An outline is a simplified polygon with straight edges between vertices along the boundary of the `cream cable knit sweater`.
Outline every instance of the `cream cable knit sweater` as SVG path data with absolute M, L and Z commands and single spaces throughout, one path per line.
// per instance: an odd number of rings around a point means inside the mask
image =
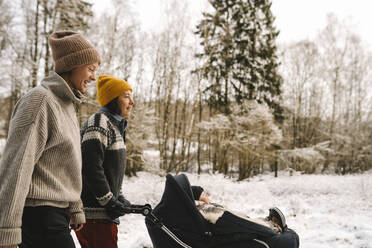
M 82 165 L 81 156 L 79 126 L 74 107 L 74 103 L 80 103 L 64 80 L 58 74 L 54 73 L 52 75 L 44 79 L 40 85 L 31 90 L 19 100 L 14 109 L 10 125 L 7 141 L 0 164 L 0 245 L 9 245 L 21 243 L 21 229 L 22 215 L 24 206 L 52 206 L 69 209 L 74 223 L 84 223 L 85 219 L 80 198 L 82 183 L 81 169 Z

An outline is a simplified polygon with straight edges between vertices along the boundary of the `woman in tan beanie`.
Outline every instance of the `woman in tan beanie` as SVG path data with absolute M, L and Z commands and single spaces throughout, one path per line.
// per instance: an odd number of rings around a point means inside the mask
M 13 111 L 7 141 L 0 164 L 0 248 L 21 246 L 29 248 L 36 247 L 70 248 L 75 247 L 69 228 L 70 222 L 74 229 L 80 229 L 85 221 L 82 203 L 80 199 L 82 187 L 82 166 L 79 127 L 74 105 L 81 102 L 81 93 L 85 92 L 88 84 L 96 80 L 95 72 L 101 61 L 98 52 L 82 35 L 71 31 L 56 32 L 49 36 L 49 44 L 51 48 L 54 61 L 55 70 L 51 75 L 43 79 L 40 85 L 31 90 L 19 100 Z
M 83 187 L 81 199 L 84 205 L 84 209 L 87 221 L 82 230 L 75 232 L 82 247 L 83 248 L 117 248 L 117 237 L 119 217 L 125 214 L 125 208 L 131 205 L 129 201 L 125 199 L 121 191 L 122 184 L 126 165 L 126 147 L 125 142 L 127 122 L 130 116 L 133 104 L 132 95 L 132 88 L 127 82 L 109 75 L 103 75 L 98 78 L 97 85 L 97 92 L 98 102 L 102 107 L 84 123 L 81 129 L 81 143 L 83 163 Z

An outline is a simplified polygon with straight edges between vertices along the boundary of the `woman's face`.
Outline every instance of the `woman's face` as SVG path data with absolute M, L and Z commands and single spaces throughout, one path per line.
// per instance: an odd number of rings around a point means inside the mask
M 129 90 L 124 92 L 118 97 L 118 103 L 121 111 L 120 115 L 125 119 L 127 119 L 130 117 L 132 106 L 133 108 L 134 102 L 132 98 L 132 91 Z
M 70 86 L 72 88 L 78 90 L 83 93 L 86 92 L 88 84 L 92 83 L 92 82 L 96 81 L 95 73 L 99 65 L 98 63 L 92 63 L 94 64 L 83 65 L 76 68 L 71 71 L 71 73 L 68 78 L 68 82 L 67 82 Z

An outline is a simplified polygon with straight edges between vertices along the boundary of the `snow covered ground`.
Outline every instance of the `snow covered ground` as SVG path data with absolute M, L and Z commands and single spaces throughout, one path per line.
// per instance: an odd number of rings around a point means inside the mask
M 289 227 L 297 231 L 300 237 L 301 248 L 372 248 L 372 171 L 363 174 L 342 176 L 334 175 L 300 175 L 299 173 L 289 176 L 288 172 L 281 172 L 278 178 L 274 178 L 272 174 L 260 175 L 245 181 L 238 182 L 234 179 L 226 178 L 222 175 L 203 174 L 199 176 L 195 174 L 187 174 L 192 185 L 201 185 L 209 193 L 211 201 L 219 203 L 232 210 L 238 210 L 245 213 L 251 217 L 265 217 L 268 213 L 268 209 L 272 206 L 278 206 L 286 216 Z M 153 207 L 160 200 L 164 187 L 165 178 L 146 172 L 140 172 L 137 177 L 126 178 L 123 187 L 123 192 L 132 203 L 139 204 L 150 203 Z M 147 248 L 152 247 L 145 225 L 143 216 L 137 215 L 126 215 L 121 218 L 121 224 L 119 228 L 119 248 Z

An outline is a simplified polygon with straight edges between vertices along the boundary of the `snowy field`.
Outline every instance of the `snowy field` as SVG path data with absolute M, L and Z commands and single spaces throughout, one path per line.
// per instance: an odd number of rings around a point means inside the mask
M 238 210 L 245 213 L 251 217 L 265 217 L 268 213 L 268 209 L 272 206 L 277 206 L 286 214 L 288 226 L 297 231 L 300 237 L 300 248 L 372 248 L 372 171 L 363 174 L 342 176 L 332 175 L 304 175 L 296 174 L 290 177 L 287 172 L 282 172 L 277 179 L 271 174 L 262 175 L 240 182 L 219 175 L 203 174 L 199 176 L 195 174 L 187 174 L 192 185 L 201 185 L 209 193 L 211 201 L 219 203 L 232 210 Z M 135 204 L 150 203 L 153 207 L 160 200 L 164 187 L 165 178 L 146 172 L 140 172 L 137 177 L 126 178 L 123 187 L 123 191 L 128 199 Z M 119 248 L 147 248 L 152 247 L 145 225 L 143 216 L 137 215 L 126 215 L 121 218 L 121 224 L 119 228 Z

